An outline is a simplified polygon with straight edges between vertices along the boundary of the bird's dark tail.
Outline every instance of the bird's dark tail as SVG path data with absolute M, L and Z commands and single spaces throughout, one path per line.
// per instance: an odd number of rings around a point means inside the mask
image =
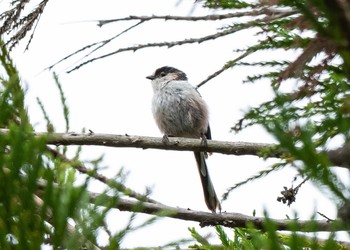
M 218 208 L 220 212 L 221 210 L 221 206 L 214 189 L 214 187 L 211 181 L 208 171 L 207 164 L 206 166 L 205 153 L 203 152 L 194 152 L 194 153 L 196 160 L 201 181 L 203 189 L 206 204 L 210 211 L 211 210 L 214 214 Z

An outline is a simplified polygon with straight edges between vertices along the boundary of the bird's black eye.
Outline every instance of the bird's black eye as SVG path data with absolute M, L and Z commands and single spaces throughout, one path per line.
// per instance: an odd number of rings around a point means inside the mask
M 160 73 L 160 77 L 164 77 L 166 74 L 164 71 Z

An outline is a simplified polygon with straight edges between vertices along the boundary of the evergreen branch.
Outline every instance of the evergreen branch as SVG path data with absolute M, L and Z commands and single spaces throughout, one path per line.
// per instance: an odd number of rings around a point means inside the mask
M 306 66 L 306 63 L 310 61 L 319 53 L 323 51 L 328 51 L 328 53 L 335 50 L 334 45 L 328 40 L 321 37 L 317 37 L 312 40 L 309 43 L 302 53 L 279 74 L 277 81 L 278 84 L 283 80 L 294 77 L 302 77 L 302 73 Z
M 60 98 L 63 109 L 63 113 L 66 125 L 66 132 L 70 131 L 69 130 L 69 110 L 68 106 L 66 102 L 66 98 L 64 94 L 64 92 L 59 81 L 58 76 L 58 75 L 54 73 L 53 75 L 55 83 L 58 89 L 60 94 Z
M 43 114 L 45 120 L 48 126 L 48 124 L 51 124 L 50 118 L 49 117 L 43 104 L 40 99 L 40 98 L 37 97 L 36 99 L 39 106 Z
M 222 201 L 227 200 L 228 197 L 230 192 L 231 192 L 235 189 L 250 182 L 258 179 L 265 176 L 286 166 L 286 164 L 284 163 L 279 163 L 275 164 L 271 167 L 268 169 L 262 170 L 260 171 L 256 174 L 252 176 L 241 182 L 237 183 L 233 186 L 227 189 L 227 190 L 222 196 Z
M 15 34 L 10 37 L 6 44 L 6 45 L 10 44 L 10 50 L 24 38 L 28 33 L 28 32 L 32 30 L 30 37 L 26 46 L 26 50 L 27 50 L 34 36 L 35 31 L 36 27 L 45 8 L 49 0 L 42 0 L 30 13 L 23 17 L 21 17 L 22 12 L 25 7 L 30 1 L 13 1 L 12 5 L 14 5 L 13 8 L 0 14 L 0 21 L 3 20 L 3 22 L 0 28 L 0 35 L 3 35 L 7 33 L 14 32 Z
M 109 186 L 113 186 L 114 187 L 119 191 L 130 197 L 134 198 L 140 201 L 146 201 L 150 203 L 161 204 L 161 203 L 157 201 L 139 193 L 127 187 L 123 184 L 114 180 L 115 179 L 110 179 L 103 175 L 90 170 L 82 163 L 75 160 L 71 160 L 67 158 L 67 157 L 56 150 L 49 147 L 47 147 L 48 152 L 55 158 L 59 158 L 62 161 L 69 164 L 78 171 L 83 174 L 85 174 Z
M 44 106 L 40 99 L 40 98 L 37 97 L 37 102 L 43 114 L 44 118 L 44 119 L 46 122 L 47 133 L 48 132 L 54 132 L 55 130 L 55 129 L 49 117 L 49 115 L 48 115 Z
M 89 249 L 96 250 L 100 250 L 100 248 L 95 245 L 90 241 L 86 239 L 82 234 L 80 240 L 83 247 L 81 248 L 86 247 Z M 38 208 L 38 210 L 43 209 L 43 208 L 45 205 L 44 201 L 39 197 L 37 195 L 33 195 L 33 199 Z M 67 223 L 67 232 L 69 236 L 73 236 L 77 234 L 78 233 L 75 227 Z M 46 210 L 46 217 L 49 218 L 49 219 L 53 217 L 53 213 L 49 208 L 45 208 Z M 51 228 L 52 226 L 50 223 L 50 221 L 45 221 Z M 42 188 L 44 184 L 42 183 L 44 182 L 40 182 L 39 185 Z M 47 242 L 45 243 L 49 243 L 51 242 Z

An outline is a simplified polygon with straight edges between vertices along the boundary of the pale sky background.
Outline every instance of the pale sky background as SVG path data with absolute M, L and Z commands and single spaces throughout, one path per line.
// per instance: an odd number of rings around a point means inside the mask
M 58 74 L 70 108 L 71 131 L 80 132 L 83 128 L 90 129 L 96 133 L 124 134 L 150 136 L 161 136 L 151 114 L 152 89 L 150 82 L 145 77 L 161 66 L 173 66 L 185 72 L 193 85 L 197 84 L 222 66 L 227 60 L 235 58 L 239 54 L 231 52 L 237 48 L 244 48 L 257 40 L 253 32 L 244 31 L 221 39 L 199 44 L 179 46 L 171 48 L 151 48 L 117 54 L 111 57 L 94 62 L 70 74 L 64 72 L 81 57 L 65 62 L 54 69 Z M 29 51 L 24 52 L 24 41 L 12 54 L 27 89 L 27 102 L 29 113 L 37 131 L 45 131 L 45 122 L 36 101 L 36 96 L 41 99 L 58 132 L 63 132 L 65 128 L 59 94 L 52 77 L 52 72 L 43 70 L 61 58 L 87 44 L 105 39 L 120 32 L 136 22 L 120 22 L 99 28 L 95 22 L 84 22 L 99 19 L 121 18 L 132 15 L 203 15 L 216 12 L 202 8 L 199 4 L 193 9 L 193 1 L 149 0 L 119 1 L 51 0 L 46 8 L 38 26 Z M 207 211 L 195 162 L 192 152 L 94 147 L 83 147 L 82 159 L 93 159 L 104 155 L 104 174 L 112 178 L 123 166 L 129 173 L 126 185 L 139 192 L 144 192 L 146 187 L 152 187 L 153 192 L 151 197 L 167 205 Z M 268 83 L 242 84 L 244 77 L 252 72 L 252 68 L 236 68 L 225 73 L 202 86 L 199 90 L 210 108 L 210 120 L 213 140 L 259 142 L 271 143 L 275 141 L 260 127 L 250 128 L 238 134 L 231 133 L 230 129 L 248 107 L 255 106 L 271 97 L 271 93 Z M 296 214 L 299 219 L 309 219 L 315 211 L 319 211 L 331 218 L 335 218 L 336 212 L 333 204 L 310 183 L 304 184 L 300 190 L 296 202 L 290 208 L 276 200 L 284 186 L 290 187 L 296 171 L 290 168 L 286 168 L 255 182 L 236 189 L 222 205 L 223 211 L 240 213 L 251 215 L 255 208 L 258 216 L 262 216 L 265 207 L 272 218 L 281 219 Z M 151 42 L 172 41 L 212 34 L 226 22 L 181 22 L 157 20 L 146 23 L 123 35 L 100 52 L 108 52 L 124 47 Z M 216 191 L 219 196 L 234 184 L 244 180 L 269 166 L 274 160 L 265 161 L 257 157 L 214 154 L 208 159 L 208 166 Z M 208 228 L 201 229 L 197 223 L 172 219 L 162 219 L 155 224 L 131 234 L 123 241 L 123 247 L 157 246 L 182 238 L 190 238 L 187 227 L 195 227 L 200 233 L 211 232 L 215 234 L 214 229 Z M 128 213 L 115 210 L 109 215 L 108 222 L 113 230 L 120 229 Z M 258 54 L 254 58 L 277 55 L 277 53 Z M 341 175 L 348 178 L 348 172 L 339 169 Z M 96 185 L 90 189 L 98 192 L 102 186 Z M 140 216 L 136 223 L 143 221 L 148 216 Z M 283 58 L 296 56 L 279 53 Z M 294 186 L 302 182 L 299 177 Z M 213 242 L 218 242 L 215 236 Z

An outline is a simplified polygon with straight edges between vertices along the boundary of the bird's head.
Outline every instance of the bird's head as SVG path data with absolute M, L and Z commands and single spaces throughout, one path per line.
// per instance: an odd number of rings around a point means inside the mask
M 187 79 L 187 77 L 185 73 L 175 68 L 167 66 L 163 66 L 165 67 L 158 68 L 152 75 L 145 77 L 153 81 L 165 82 L 173 80 L 184 81 L 188 80 Z

